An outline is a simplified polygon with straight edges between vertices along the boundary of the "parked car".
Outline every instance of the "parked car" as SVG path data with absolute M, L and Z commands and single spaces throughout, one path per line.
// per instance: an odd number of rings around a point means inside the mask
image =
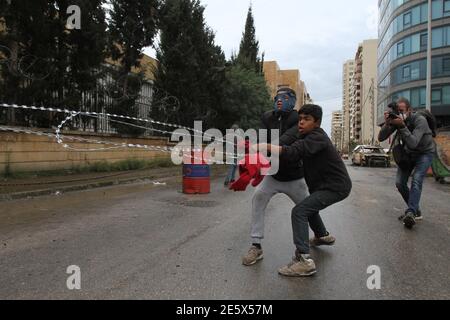
M 389 155 L 385 152 L 383 148 L 374 146 L 361 145 L 356 147 L 353 151 L 352 156 L 352 165 L 366 166 L 370 167 L 374 166 L 391 167 L 390 159 Z

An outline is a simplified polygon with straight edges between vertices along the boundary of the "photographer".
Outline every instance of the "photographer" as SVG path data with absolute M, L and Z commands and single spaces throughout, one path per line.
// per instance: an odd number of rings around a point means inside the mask
M 385 124 L 381 130 L 379 137 L 380 142 L 387 140 L 393 133 L 397 131 L 393 144 L 395 144 L 394 153 L 398 167 L 396 182 L 397 188 L 402 196 L 408 207 L 404 215 L 399 218 L 407 228 L 411 229 L 415 225 L 417 220 L 422 220 L 422 215 L 420 209 L 420 204 L 423 182 L 426 174 L 432 163 L 435 152 L 435 144 L 433 138 L 433 134 L 426 118 L 421 113 L 412 113 L 410 102 L 404 98 L 400 98 L 397 102 L 389 105 L 390 111 L 385 112 Z M 408 180 L 412 174 L 411 188 L 408 188 Z

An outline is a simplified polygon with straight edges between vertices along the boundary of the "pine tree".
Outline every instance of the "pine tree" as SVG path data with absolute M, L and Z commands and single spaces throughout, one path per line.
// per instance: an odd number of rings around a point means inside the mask
M 160 5 L 160 0 L 137 0 L 133 1 L 123 0 L 111 0 L 111 18 L 109 24 L 111 57 L 119 63 L 119 67 L 114 76 L 120 90 L 119 97 L 115 100 L 114 106 L 111 112 L 114 113 L 136 117 L 138 113 L 136 101 L 141 89 L 143 78 L 143 73 L 131 74 L 132 69 L 140 67 L 140 59 L 142 58 L 144 48 L 151 46 L 154 38 L 157 32 L 157 26 L 158 12 Z M 145 130 L 120 124 L 113 124 L 120 133 L 138 135 L 142 134 Z
M 254 20 L 253 15 L 252 8 L 250 5 L 248 12 L 245 26 L 245 30 L 242 36 L 239 52 L 237 58 L 237 62 L 243 67 L 252 70 L 256 72 L 260 72 L 261 68 L 261 62 L 258 56 L 259 54 L 259 41 L 256 40 L 256 32 L 254 24 Z
M 223 103 L 225 75 L 225 59 L 222 49 L 215 44 L 215 35 L 206 25 L 204 19 L 204 7 L 196 0 L 168 0 L 162 5 L 160 28 L 160 41 L 157 51 L 157 58 L 160 64 L 156 76 L 156 87 L 173 96 L 179 101 L 179 108 L 175 110 L 167 110 L 166 105 L 158 105 L 158 101 L 162 99 L 159 95 L 155 96 L 155 103 L 152 112 L 153 117 L 188 126 L 192 126 L 195 120 L 203 121 L 206 128 L 214 126 L 220 121 L 220 111 Z

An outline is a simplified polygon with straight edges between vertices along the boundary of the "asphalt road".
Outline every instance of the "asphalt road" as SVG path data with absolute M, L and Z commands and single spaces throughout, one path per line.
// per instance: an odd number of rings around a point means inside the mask
M 224 189 L 220 180 L 213 181 L 212 194 L 203 196 L 187 196 L 180 193 L 179 181 L 161 185 L 135 184 L 18 201 L 0 202 L 0 299 L 9 299 L 292 299 L 450 299 L 450 218 L 450 187 L 436 184 L 430 177 L 424 186 L 423 206 L 424 220 L 412 231 L 405 229 L 396 217 L 404 210 L 404 206 L 394 187 L 394 169 L 348 167 L 355 186 L 351 197 L 323 212 L 324 220 L 331 233 L 338 238 L 335 247 L 314 250 L 312 254 L 318 268 L 318 274 L 311 278 L 298 279 L 284 278 L 277 274 L 277 268 L 290 262 L 293 252 L 290 212 L 293 205 L 286 196 L 280 195 L 273 199 L 267 211 L 266 236 L 264 243 L 265 258 L 254 267 L 241 266 L 241 257 L 249 247 L 250 214 L 252 190 L 242 193 L 233 193 Z M 81 270 L 81 290 L 68 290 L 66 283 L 68 277 L 67 266 L 78 265 Z M 377 265 L 381 271 L 381 290 L 369 290 L 367 286 L 368 266 Z

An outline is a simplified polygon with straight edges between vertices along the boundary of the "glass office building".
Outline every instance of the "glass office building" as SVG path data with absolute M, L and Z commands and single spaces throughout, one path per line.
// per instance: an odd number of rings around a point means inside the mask
M 426 108 L 426 100 L 427 50 L 428 42 L 428 0 L 379 0 L 379 7 L 380 18 L 379 25 L 378 68 L 378 112 L 377 117 L 380 124 L 384 122 L 383 114 L 389 103 L 400 97 L 408 98 L 414 108 Z M 431 110 L 436 117 L 440 126 L 450 126 L 450 0 L 432 0 L 432 33 L 431 37 L 432 51 L 432 97 Z

